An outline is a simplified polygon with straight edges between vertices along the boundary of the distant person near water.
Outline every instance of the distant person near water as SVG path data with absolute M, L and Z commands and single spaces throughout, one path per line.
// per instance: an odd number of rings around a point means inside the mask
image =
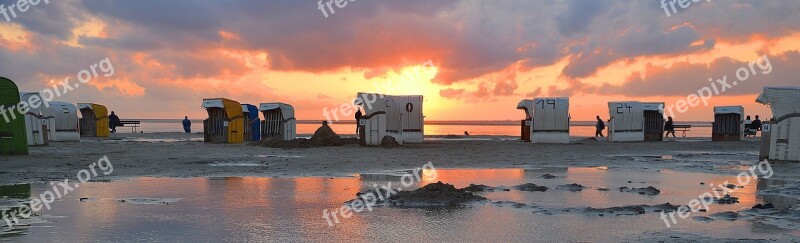
M 116 115 L 114 111 L 111 111 L 111 113 L 108 118 L 109 118 L 109 128 L 111 129 L 111 133 L 117 133 L 116 128 L 120 123 L 120 118 Z
M 363 116 L 363 112 L 362 114 L 360 107 L 356 113 L 355 112 L 356 129 L 356 133 L 355 133 L 357 136 L 360 135 L 360 121 Z
M 188 116 L 185 116 L 185 118 L 182 122 L 182 123 L 185 133 L 191 133 L 191 122 L 188 118 Z
M 664 129 L 665 129 L 666 133 L 665 137 L 668 137 L 670 133 L 674 136 L 672 137 L 676 137 L 675 132 L 674 122 L 672 117 L 668 117 L 668 120 L 666 121 Z
M 603 132 L 604 131 L 606 126 L 604 122 L 600 117 L 599 115 L 595 118 L 597 119 L 596 128 L 596 132 L 595 137 L 604 137 Z

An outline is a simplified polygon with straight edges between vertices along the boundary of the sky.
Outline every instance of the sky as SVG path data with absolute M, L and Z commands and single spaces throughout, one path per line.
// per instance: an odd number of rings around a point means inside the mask
M 0 0 L 6 15 L 0 14 L 0 75 L 14 80 L 22 91 L 42 91 L 67 80 L 80 85 L 55 98 L 60 101 L 101 103 L 125 118 L 203 118 L 202 98 L 224 97 L 244 103 L 284 102 L 294 105 L 298 120 L 324 120 L 323 111 L 351 104 L 357 92 L 377 92 L 394 95 L 424 95 L 424 114 L 428 120 L 522 120 L 525 113 L 515 108 L 520 100 L 541 97 L 569 97 L 573 120 L 593 120 L 596 115 L 608 117 L 608 101 L 664 102 L 669 107 L 685 102 L 673 115 L 679 121 L 712 121 L 714 106 L 744 105 L 747 114 L 771 117 L 769 108 L 754 101 L 764 86 L 800 86 L 794 68 L 800 67 L 800 0 L 694 1 L 687 8 L 666 1 L 552 0 L 455 1 L 451 0 L 362 0 L 333 2 L 306 0 L 141 0 L 133 1 L 91 0 L 29 1 L 23 12 L 17 0 Z M 97 64 L 108 58 L 114 73 L 100 71 Z M 78 75 L 93 70 L 94 76 L 79 81 Z M 705 103 L 688 96 L 703 94 Z

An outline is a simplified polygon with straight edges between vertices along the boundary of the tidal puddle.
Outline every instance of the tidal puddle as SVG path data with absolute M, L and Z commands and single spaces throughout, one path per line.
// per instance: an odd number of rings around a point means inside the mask
M 421 171 L 421 179 L 406 189 L 411 190 L 438 181 L 452 184 L 459 188 L 479 184 L 510 189 L 477 193 L 492 201 L 486 204 L 446 208 L 411 208 L 377 207 L 370 212 L 353 213 L 350 218 L 339 217 L 340 223 L 330 226 L 322 213 L 339 209 L 357 193 L 390 183 L 394 189 L 402 185 L 403 171 L 373 173 L 344 178 L 195 178 L 185 179 L 163 178 L 142 178 L 106 183 L 87 183 L 51 205 L 52 209 L 41 216 L 43 221 L 9 231 L 4 227 L 0 232 L 0 240 L 33 242 L 50 241 L 95 241 L 106 242 L 129 241 L 227 241 L 316 242 L 345 241 L 349 242 L 380 241 L 512 242 L 573 241 L 607 242 L 645 238 L 652 233 L 677 232 L 727 238 L 793 239 L 800 236 L 800 230 L 792 228 L 798 218 L 787 217 L 781 221 L 767 221 L 759 217 L 734 220 L 694 220 L 695 216 L 708 217 L 723 212 L 743 212 L 758 204 L 772 203 L 781 210 L 797 210 L 798 200 L 782 195 L 779 189 L 794 186 L 797 182 L 761 180 L 737 189 L 730 195 L 740 199 L 737 204 L 712 204 L 709 211 L 694 213 L 688 219 L 680 219 L 668 229 L 658 213 L 649 211 L 640 215 L 602 216 L 573 209 L 665 204 L 685 205 L 707 192 L 712 192 L 711 185 L 720 185 L 726 182 L 737 184 L 735 176 L 669 171 L 635 171 L 618 168 L 596 167 L 590 168 L 475 169 L 443 169 Z M 6 204 L 0 204 L 0 208 L 8 209 L 22 199 L 36 196 L 52 188 L 47 184 L 37 184 L 0 187 L 0 195 Z M 650 186 L 660 189 L 660 194 L 651 196 L 619 191 L 619 187 L 644 188 Z M 543 192 L 517 191 L 512 186 L 531 183 L 550 188 Z M 523 207 L 497 206 L 502 200 L 547 209 L 547 213 Z M 581 191 L 559 190 L 559 185 L 578 184 L 584 186 Z

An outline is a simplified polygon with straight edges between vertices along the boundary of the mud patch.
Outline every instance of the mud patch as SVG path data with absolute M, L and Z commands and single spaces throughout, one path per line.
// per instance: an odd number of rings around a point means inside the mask
M 356 194 L 356 199 L 346 202 L 346 204 L 351 204 L 355 201 L 362 201 L 362 203 L 370 205 L 383 206 L 406 207 L 443 207 L 462 206 L 489 201 L 484 197 L 480 196 L 464 189 L 456 189 L 453 185 L 437 182 L 412 191 L 401 191 L 393 192 L 383 189 L 379 189 L 376 191 L 360 192 Z M 376 193 L 382 196 L 375 196 Z M 389 195 L 387 198 L 382 195 Z
M 623 187 L 619 188 L 620 192 L 636 193 L 642 195 L 646 195 L 651 196 L 658 195 L 662 192 L 660 190 L 654 187 L 650 186 L 646 188 L 633 188 Z
M 171 203 L 176 203 L 184 199 L 181 198 L 126 198 L 117 200 L 121 203 L 127 204 L 142 205 L 168 205 Z
M 515 189 L 520 191 L 539 192 L 545 192 L 550 189 L 549 188 L 544 186 L 540 186 L 532 183 L 528 183 L 520 185 L 519 185 L 512 187 Z
M 545 174 L 540 176 L 537 178 L 546 179 L 555 179 L 559 177 L 549 174 Z
M 480 185 L 470 184 L 471 185 L 462 189 L 467 191 L 474 192 L 485 192 L 504 191 L 510 191 L 510 189 L 497 187 L 493 187 L 484 185 Z
M 578 192 L 588 187 L 578 184 L 574 183 L 572 184 L 560 185 L 556 187 L 556 189 L 561 190 L 565 190 L 574 192 Z

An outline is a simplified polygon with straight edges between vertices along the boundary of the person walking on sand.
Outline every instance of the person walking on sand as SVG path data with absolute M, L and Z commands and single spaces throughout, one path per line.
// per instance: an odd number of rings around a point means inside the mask
M 605 124 L 603 120 L 601 119 L 599 115 L 595 118 L 597 119 L 596 128 L 596 132 L 595 137 L 604 137 L 603 132 L 603 131 L 605 128 Z
M 116 115 L 114 111 L 112 111 L 108 118 L 109 118 L 109 128 L 111 129 L 111 133 L 117 133 L 116 128 L 120 123 L 120 118 Z
M 191 133 L 191 122 L 188 118 L 188 116 L 185 116 L 185 118 L 182 122 L 182 123 L 185 133 Z
M 672 117 L 668 117 L 668 120 L 666 121 L 664 129 L 665 129 L 666 133 L 665 137 L 668 137 L 670 133 L 674 136 L 672 137 L 676 137 L 675 133 L 674 122 Z
M 356 129 L 356 134 L 357 136 L 360 135 L 360 121 L 363 116 L 363 113 L 362 113 L 360 108 L 357 109 L 359 110 L 355 113 Z

